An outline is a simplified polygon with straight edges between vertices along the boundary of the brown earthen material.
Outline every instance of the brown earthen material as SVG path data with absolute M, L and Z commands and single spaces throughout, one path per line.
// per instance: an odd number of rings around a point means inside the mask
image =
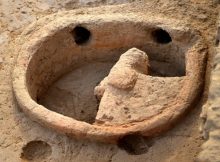
M 175 20 L 168 20 L 155 17 L 150 17 L 146 15 L 138 15 L 137 13 L 100 15 L 75 15 L 68 11 L 48 16 L 39 20 L 26 29 L 21 36 L 18 47 L 14 52 L 19 52 L 13 75 L 13 87 L 18 103 L 25 113 L 32 119 L 47 127 L 52 128 L 60 132 L 79 138 L 84 138 L 112 143 L 116 142 L 118 139 L 128 134 L 138 133 L 144 136 L 151 136 L 159 133 L 169 128 L 196 102 L 203 88 L 203 81 L 206 64 L 206 47 L 199 33 L 185 27 L 179 22 Z M 128 74 L 126 82 L 121 84 L 123 95 L 119 95 L 108 88 L 117 87 L 121 83 L 114 79 L 119 77 L 121 73 L 113 73 L 111 70 L 107 80 L 111 85 L 104 89 L 104 94 L 101 100 L 95 123 L 91 124 L 71 118 L 50 110 L 42 105 L 38 104 L 39 99 L 51 85 L 55 81 L 64 74 L 86 63 L 98 61 L 105 62 L 112 61 L 117 62 L 121 54 L 134 47 L 138 49 L 132 49 L 132 53 L 137 52 L 141 58 L 136 60 L 141 65 L 137 70 L 133 70 L 133 67 L 122 68 L 123 74 L 121 80 Z M 91 35 L 85 44 L 77 44 L 72 32 L 74 28 L 79 26 L 85 28 L 90 31 Z M 173 40 L 165 45 L 160 42 L 156 42 L 152 34 L 156 29 L 162 29 L 167 31 Z M 121 105 L 127 105 L 114 111 L 115 103 L 113 98 L 117 99 Z M 147 56 L 144 56 L 142 51 L 146 52 Z M 113 68 L 119 65 L 120 60 Z M 144 61 L 144 65 L 138 61 Z M 150 65 L 147 70 L 146 65 Z M 128 92 L 129 88 L 133 90 Z M 102 91 L 99 96 L 102 97 Z M 108 99 L 113 102 L 107 102 Z

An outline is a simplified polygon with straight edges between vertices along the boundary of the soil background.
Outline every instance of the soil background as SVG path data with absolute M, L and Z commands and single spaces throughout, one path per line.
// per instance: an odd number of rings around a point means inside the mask
M 122 0 L 120 1 L 108 0 L 37 0 L 0 0 L 0 128 L 1 132 L 0 141 L 0 162 L 34 161 L 69 162 L 156 162 L 191 162 L 195 161 L 198 154 L 201 150 L 201 144 L 204 142 L 199 131 L 201 107 L 207 96 L 207 88 L 209 84 L 210 65 L 214 52 L 213 48 L 215 43 L 216 27 L 216 21 L 218 14 L 218 0 L 160 0 L 142 1 Z M 210 53 L 208 62 L 206 86 L 202 101 L 198 102 L 198 105 L 193 108 L 186 117 L 171 130 L 158 137 L 153 138 L 153 144 L 146 153 L 139 155 L 129 155 L 126 151 L 122 150 L 115 145 L 106 144 L 86 141 L 80 141 L 55 132 L 41 126 L 37 123 L 30 120 L 17 106 L 13 95 L 11 83 L 11 71 L 17 55 L 13 50 L 15 40 L 27 25 L 43 16 L 60 11 L 80 8 L 81 13 L 87 12 L 88 7 L 95 7 L 99 6 L 99 10 L 111 11 L 111 5 L 118 5 L 116 10 L 125 11 L 141 11 L 147 14 L 155 14 L 162 17 L 166 16 L 173 19 L 181 20 L 187 26 L 199 30 L 204 38 L 210 46 Z

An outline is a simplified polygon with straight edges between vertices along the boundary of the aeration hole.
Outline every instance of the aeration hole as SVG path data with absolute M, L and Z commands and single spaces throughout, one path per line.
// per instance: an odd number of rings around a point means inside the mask
M 82 45 L 88 42 L 91 36 L 91 32 L 87 29 L 83 27 L 79 26 L 78 26 L 74 28 L 71 33 L 73 37 L 76 44 L 78 45 Z
M 157 29 L 152 32 L 152 36 L 155 42 L 162 44 L 167 44 L 171 42 L 172 40 L 172 39 L 168 32 L 162 29 Z
M 138 155 L 146 153 L 153 144 L 153 140 L 151 139 L 145 139 L 147 138 L 137 134 L 130 134 L 125 136 L 120 139 L 119 139 L 118 143 L 118 147 L 123 150 L 124 150 L 129 154 L 134 155 Z

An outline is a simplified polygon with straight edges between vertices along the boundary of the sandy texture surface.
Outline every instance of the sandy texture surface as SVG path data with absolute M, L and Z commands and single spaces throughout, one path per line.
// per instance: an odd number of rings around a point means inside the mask
M 153 139 L 153 144 L 145 154 L 133 156 L 113 145 L 84 141 L 78 141 L 42 127 L 38 124 L 32 121 L 19 110 L 13 97 L 11 83 L 11 69 L 15 60 L 17 53 L 12 53 L 13 43 L 15 39 L 27 25 L 39 18 L 50 13 L 56 12 L 60 10 L 67 10 L 90 5 L 95 6 L 103 4 L 111 4 L 115 1 L 100 1 L 96 0 L 84 1 L 62 1 L 54 0 L 36 1 L 30 0 L 26 1 L 20 0 L 15 1 L 11 0 L 1 0 L 0 3 L 0 127 L 1 131 L 0 142 L 0 161 L 7 162 L 28 161 L 51 161 L 56 162 L 63 161 L 67 162 L 72 161 L 77 162 L 81 161 L 88 162 L 119 162 L 123 161 L 132 162 L 191 162 L 195 160 L 197 155 L 201 151 L 200 146 L 203 141 L 199 132 L 199 115 L 201 111 L 201 104 L 194 108 L 187 117 L 180 122 L 175 128 L 161 136 Z M 157 0 L 145 1 L 126 4 L 118 6 L 118 10 L 126 12 L 128 8 L 134 11 L 142 10 L 149 14 L 157 14 L 162 17 L 165 16 L 180 19 L 188 26 L 197 29 L 201 31 L 202 35 L 212 47 L 215 42 L 215 27 L 217 15 L 217 7 L 218 1 L 202 0 L 183 0 L 181 1 Z M 209 159 L 216 156 L 219 152 L 218 146 L 213 147 L 213 142 L 210 150 L 216 150 L 211 154 L 209 151 L 205 156 L 201 156 L 200 160 Z M 102 7 L 101 10 L 111 11 L 110 7 Z M 219 134 L 213 131 L 213 139 L 217 138 Z M 87 9 L 80 9 L 79 12 L 87 12 Z M 209 78 L 210 69 L 207 73 L 207 78 Z M 209 50 L 212 54 L 213 49 Z M 36 149 L 45 151 L 36 151 Z
M 214 57 L 211 76 L 210 82 L 211 82 L 209 90 L 209 96 L 207 101 L 205 105 L 204 103 L 203 110 L 201 116 L 203 120 L 204 123 L 200 129 L 202 130 L 204 138 L 207 140 L 202 146 L 203 150 L 199 155 L 199 159 L 203 162 L 217 162 L 220 160 L 220 156 L 219 152 L 220 148 L 219 149 L 220 143 L 219 137 L 220 135 L 220 130 L 219 132 L 220 124 L 219 114 L 220 110 L 219 108 L 220 104 L 219 99 L 220 91 L 219 87 L 220 87 L 219 81 L 220 79 L 219 74 L 220 76 L 220 48 L 219 43 L 220 37 L 219 32 L 220 34 L 220 16 L 217 20 L 217 28 L 218 28 L 216 40 L 216 54 Z

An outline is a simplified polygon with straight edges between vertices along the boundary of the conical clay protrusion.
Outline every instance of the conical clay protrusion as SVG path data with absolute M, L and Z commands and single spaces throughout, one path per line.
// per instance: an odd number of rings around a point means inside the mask
M 138 74 L 139 73 L 147 74 L 148 72 L 148 63 L 149 65 L 148 57 L 145 52 L 142 51 L 136 48 L 129 49 L 126 53 L 122 54 L 118 62 L 114 65 L 109 74 L 106 78 L 103 79 L 99 85 L 95 87 L 94 93 L 98 99 L 102 99 L 101 98 L 104 93 L 106 85 L 107 86 L 112 86 L 118 89 L 132 89 L 134 86 L 136 82 Z

